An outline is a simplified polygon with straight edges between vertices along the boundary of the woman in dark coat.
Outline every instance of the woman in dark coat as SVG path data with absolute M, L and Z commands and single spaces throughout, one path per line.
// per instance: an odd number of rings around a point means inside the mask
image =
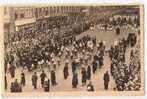
M 73 88 L 77 88 L 78 82 L 78 77 L 77 73 L 75 73 L 72 78 L 72 86 Z
M 69 74 L 68 69 L 68 64 L 66 63 L 64 68 L 63 71 L 64 75 L 64 79 L 68 79 L 67 78 Z
M 82 76 L 82 85 L 86 85 L 86 69 L 84 68 L 83 67 L 81 72 Z
M 87 68 L 87 79 L 90 80 L 91 78 L 91 67 L 89 65 Z

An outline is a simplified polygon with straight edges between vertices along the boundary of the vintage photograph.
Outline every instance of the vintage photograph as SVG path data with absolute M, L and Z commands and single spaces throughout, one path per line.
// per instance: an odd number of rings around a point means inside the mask
M 27 6 L 9 5 L 3 7 L 3 20 L 4 54 L 1 76 L 2 74 L 2 83 L 3 89 L 2 93 L 10 95 L 19 94 L 23 94 L 23 93 L 31 95 L 44 93 L 48 95 L 51 93 L 60 93 L 64 92 L 69 95 L 73 92 L 80 93 L 97 93 L 101 92 L 105 95 L 110 92 L 116 93 L 119 92 L 121 96 L 124 92 L 134 93 L 131 95 L 138 95 L 133 92 L 144 92 L 144 65 L 143 56 L 144 47 L 143 16 L 143 5 L 136 4 L 134 5 L 35 5 Z

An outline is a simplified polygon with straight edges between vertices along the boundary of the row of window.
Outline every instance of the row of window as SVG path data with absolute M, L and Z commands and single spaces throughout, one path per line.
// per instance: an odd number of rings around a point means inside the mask
M 14 12 L 14 16 L 17 21 L 17 19 L 28 18 L 35 18 L 33 17 L 39 18 L 44 16 L 56 14 L 61 13 L 61 14 L 64 13 L 77 12 L 81 12 L 82 10 L 89 9 L 91 11 L 98 12 L 99 10 L 99 9 L 103 8 L 103 9 L 107 8 L 105 9 L 110 8 L 108 7 L 102 7 L 94 6 L 96 7 L 92 6 L 51 6 L 47 7 L 14 7 L 13 6 Z M 5 7 L 4 10 L 4 14 L 6 14 L 9 12 L 7 11 L 11 12 L 10 11 L 9 9 L 8 11 L 8 7 Z M 115 9 L 117 7 L 110 7 L 112 9 L 113 8 Z M 11 9 L 12 7 L 10 8 Z
M 61 13 L 65 13 L 76 12 L 80 12 L 82 8 L 83 7 L 66 6 L 53 6 L 55 7 L 50 7 L 40 8 L 36 8 L 35 12 L 35 16 L 38 18 L 43 16 L 55 14 Z

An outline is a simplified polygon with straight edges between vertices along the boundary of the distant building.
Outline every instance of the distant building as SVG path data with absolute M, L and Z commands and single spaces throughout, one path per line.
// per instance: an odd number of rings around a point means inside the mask
M 101 16 L 103 17 L 105 16 L 105 12 L 109 10 L 107 9 L 111 10 L 122 9 L 128 9 L 127 7 L 123 7 L 119 8 L 119 7 L 120 6 L 113 6 L 115 7 L 109 6 L 89 6 L 57 6 L 54 5 L 50 6 L 14 6 L 5 6 L 4 9 L 4 32 L 6 37 L 5 38 L 10 34 L 8 33 L 14 33 L 18 31 L 28 30 L 39 29 L 49 28 L 50 26 L 50 20 L 53 21 L 58 19 L 59 18 L 65 17 L 69 15 L 69 14 L 74 17 L 74 15 L 77 15 L 77 13 L 82 15 L 91 15 L 91 12 L 93 16 L 95 12 L 95 14 L 99 17 Z M 102 15 L 98 14 L 102 12 L 103 13 Z M 135 9 L 134 12 L 136 11 Z M 128 11 L 129 13 L 129 10 Z
M 35 27 L 36 26 L 36 22 L 41 20 L 45 20 L 46 23 L 46 20 L 45 19 L 52 17 L 62 16 L 66 16 L 69 13 L 80 12 L 82 7 L 76 6 L 78 7 L 72 6 L 37 6 L 21 7 L 17 6 L 19 7 L 4 7 L 4 32 L 10 33 L 18 31 L 25 29 L 25 30 L 31 28 Z

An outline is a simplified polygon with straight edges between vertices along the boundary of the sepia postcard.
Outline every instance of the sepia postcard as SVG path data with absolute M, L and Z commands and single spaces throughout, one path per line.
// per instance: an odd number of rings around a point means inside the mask
M 140 96 L 144 95 L 144 6 L 141 4 L 129 4 L 125 5 L 101 4 L 102 5 L 94 4 L 54 4 L 35 4 L 33 5 L 5 5 L 0 7 L 0 24 L 2 25 L 0 41 L 2 45 L 1 50 L 1 76 L 2 96 L 124 96 Z

